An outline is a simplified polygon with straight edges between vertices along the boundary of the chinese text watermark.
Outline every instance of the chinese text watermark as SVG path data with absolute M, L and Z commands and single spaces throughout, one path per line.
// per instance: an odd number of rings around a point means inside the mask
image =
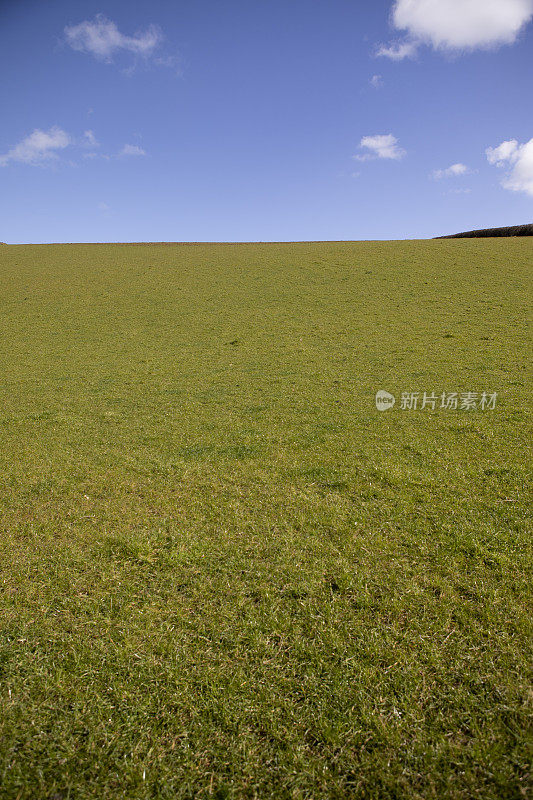
M 497 393 L 466 391 L 468 392 L 417 392 L 401 392 L 398 408 L 404 411 L 425 410 L 455 410 L 470 411 L 477 410 L 486 411 L 495 409 L 497 401 Z M 375 398 L 376 408 L 380 411 L 385 411 L 393 408 L 396 403 L 396 397 L 385 390 L 378 390 Z

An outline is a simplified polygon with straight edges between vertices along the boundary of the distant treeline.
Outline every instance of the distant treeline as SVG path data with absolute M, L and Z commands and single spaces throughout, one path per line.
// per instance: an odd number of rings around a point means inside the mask
M 500 237 L 519 236 L 533 236 L 533 224 L 526 224 L 517 226 L 477 230 L 459 233 L 453 235 L 434 237 L 437 239 L 464 238 Z

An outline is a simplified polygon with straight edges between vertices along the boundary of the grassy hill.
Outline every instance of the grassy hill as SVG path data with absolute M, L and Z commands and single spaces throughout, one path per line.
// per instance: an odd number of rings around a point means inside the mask
M 528 527 L 526 437 L 530 396 L 526 290 L 533 251 L 531 239 L 419 242 L 204 245 L 90 245 L 6 246 L 0 253 L 0 620 L 0 767 L 3 800 L 142 798 L 518 798 L 527 795 L 531 712 L 531 531 Z M 436 408 L 402 409 L 401 392 L 436 393 Z M 440 396 L 475 391 L 477 408 L 441 408 Z M 379 413 L 373 399 L 380 388 L 396 395 L 394 408 Z M 498 394 L 495 409 L 480 407 L 482 392 Z

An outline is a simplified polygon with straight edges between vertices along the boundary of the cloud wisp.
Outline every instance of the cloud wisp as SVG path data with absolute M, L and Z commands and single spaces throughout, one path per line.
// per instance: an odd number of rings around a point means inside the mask
M 433 171 L 432 176 L 435 180 L 439 180 L 445 178 L 450 178 L 465 175 L 470 173 L 470 169 L 464 164 L 460 163 L 455 163 L 447 168 L 443 169 L 438 169 Z
M 67 132 L 55 125 L 47 131 L 36 129 L 4 154 L 0 155 L 0 166 L 6 166 L 12 162 L 17 162 L 32 165 L 43 165 L 57 159 L 58 153 L 70 145 L 73 141 Z
M 118 159 L 133 157 L 142 157 L 147 156 L 147 152 L 140 146 L 126 143 L 119 151 L 113 154 L 91 151 L 82 155 L 86 159 L 99 159 L 107 161 Z
M 137 157 L 146 155 L 146 151 L 138 145 L 125 144 L 119 154 L 119 156 L 133 156 Z
M 82 144 L 86 147 L 91 147 L 91 148 L 100 146 L 98 141 L 97 141 L 93 131 L 91 130 L 86 130 L 83 135 L 82 140 Z
M 132 36 L 125 35 L 119 31 L 117 25 L 102 14 L 98 14 L 93 20 L 86 20 L 76 25 L 66 26 L 64 30 L 66 40 L 72 49 L 92 55 L 97 59 L 109 63 L 118 52 L 125 51 L 145 58 L 151 56 L 162 41 L 162 34 L 159 28 L 152 24 L 144 31 L 140 31 Z
M 120 31 L 116 23 L 102 14 L 97 14 L 93 20 L 86 20 L 74 25 L 69 25 L 64 28 L 65 42 L 74 50 L 91 56 L 101 62 L 108 64 L 114 63 L 116 57 L 126 54 L 134 59 L 122 72 L 130 76 L 140 62 L 174 70 L 177 75 L 181 75 L 180 58 L 176 55 L 165 53 L 162 47 L 164 36 L 159 26 L 152 24 L 132 35 L 128 35 Z
M 397 30 L 406 32 L 405 40 L 388 45 L 381 45 L 376 54 L 396 60 L 413 57 L 421 45 L 428 45 L 439 51 L 460 52 L 494 48 L 514 43 L 522 31 L 533 17 L 533 0 L 395 0 L 391 17 L 392 24 Z
M 500 184 L 507 190 L 525 193 L 533 197 L 533 138 L 522 145 L 515 139 L 502 142 L 499 146 L 487 148 L 486 155 L 490 164 L 502 168 L 507 168 L 508 172 Z
M 395 61 L 400 61 L 407 58 L 414 58 L 417 54 L 419 44 L 415 41 L 411 41 L 408 40 L 404 41 L 394 42 L 387 45 L 381 45 L 378 49 L 376 55 L 379 57 L 385 57 Z
M 401 148 L 398 143 L 398 139 L 391 134 L 382 135 L 366 136 L 361 139 L 359 146 L 364 152 L 353 156 L 354 159 L 362 162 L 376 159 L 395 160 L 399 160 L 406 155 L 406 151 Z
M 34 166 L 48 166 L 60 162 L 60 153 L 67 148 L 90 150 L 82 154 L 84 159 L 96 159 L 111 160 L 117 158 L 147 156 L 146 150 L 137 145 L 125 144 L 120 151 L 113 155 L 95 152 L 93 148 L 98 148 L 99 144 L 93 131 L 87 129 L 81 137 L 74 137 L 58 126 L 54 126 L 47 130 L 36 129 L 5 153 L 0 155 L 0 168 L 16 163 Z

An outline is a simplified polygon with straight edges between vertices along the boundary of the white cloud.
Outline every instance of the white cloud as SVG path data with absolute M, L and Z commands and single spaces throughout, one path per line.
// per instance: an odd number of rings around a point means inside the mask
M 461 163 L 456 163 L 445 169 L 440 169 L 436 170 L 432 173 L 432 177 L 437 180 L 444 178 L 455 177 L 464 175 L 470 172 L 469 168 L 465 165 Z
M 140 31 L 132 36 L 125 35 L 118 30 L 116 23 L 107 19 L 103 14 L 98 14 L 92 21 L 86 20 L 76 25 L 67 26 L 64 30 L 67 43 L 75 50 L 93 55 L 97 59 L 107 62 L 111 62 L 114 55 L 120 51 L 127 51 L 139 56 L 150 57 L 161 43 L 163 37 L 159 28 L 152 24 L 144 31 Z
M 104 212 L 108 211 L 110 210 L 110 206 L 107 203 L 103 202 L 99 202 L 98 205 L 98 209 Z
M 399 61 L 408 58 L 415 58 L 419 46 L 417 42 L 407 40 L 403 42 L 396 42 L 389 45 L 381 45 L 378 49 L 376 55 L 388 58 L 395 61 Z
M 508 140 L 494 148 L 490 147 L 485 151 L 489 163 L 501 167 L 509 167 L 509 172 L 502 181 L 502 186 L 511 191 L 523 192 L 533 196 L 533 138 L 524 144 L 519 144 L 517 140 Z
M 0 166 L 5 166 L 10 162 L 19 162 L 34 165 L 38 165 L 57 158 L 57 151 L 66 148 L 71 142 L 71 138 L 65 131 L 55 125 L 47 131 L 36 129 L 29 135 L 7 152 L 6 154 L 0 155 Z
M 392 12 L 392 23 L 396 29 L 407 31 L 406 41 L 387 46 L 382 46 L 377 54 L 398 60 L 413 55 L 420 44 L 424 43 L 440 50 L 460 51 L 492 48 L 515 42 L 519 34 L 533 16 L 533 0 L 395 0 Z
M 382 159 L 400 160 L 406 154 L 404 150 L 399 147 L 397 138 L 390 134 L 382 135 L 366 136 L 362 138 L 359 147 L 364 149 L 368 152 L 356 155 L 353 158 L 359 161 L 365 161 L 377 158 Z
M 124 156 L 142 156 L 146 155 L 146 151 L 137 145 L 125 144 L 119 154 L 119 155 Z
M 517 140 L 509 140 L 504 142 L 495 148 L 489 147 L 486 151 L 486 155 L 489 162 L 491 164 L 499 166 L 504 166 L 505 162 L 508 161 L 513 160 L 518 151 L 519 145 Z
M 370 84 L 373 88 L 378 89 L 380 88 L 385 84 L 381 75 L 375 74 L 377 75 L 373 75 L 369 82 L 370 82 Z

